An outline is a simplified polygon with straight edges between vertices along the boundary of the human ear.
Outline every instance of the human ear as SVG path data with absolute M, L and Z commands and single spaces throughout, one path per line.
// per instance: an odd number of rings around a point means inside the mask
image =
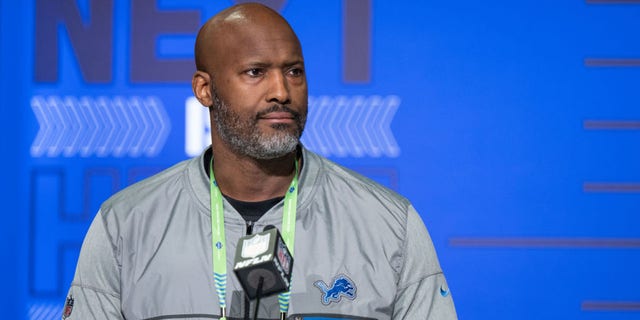
M 192 78 L 192 89 L 195 96 L 202 105 L 206 107 L 209 107 L 213 105 L 213 102 L 211 88 L 211 76 L 207 73 L 203 71 L 196 71 Z

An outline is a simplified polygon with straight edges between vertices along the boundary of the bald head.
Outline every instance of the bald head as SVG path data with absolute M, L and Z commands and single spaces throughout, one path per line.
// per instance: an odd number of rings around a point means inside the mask
M 293 39 L 300 47 L 298 38 L 286 20 L 275 11 L 268 7 L 257 3 L 245 3 L 230 7 L 220 12 L 206 22 L 199 31 L 195 46 L 195 61 L 197 70 L 214 73 L 218 65 L 225 63 L 222 52 L 234 54 L 233 50 L 239 45 L 244 46 L 251 44 L 246 42 L 254 41 L 258 38 L 269 36 L 286 37 Z

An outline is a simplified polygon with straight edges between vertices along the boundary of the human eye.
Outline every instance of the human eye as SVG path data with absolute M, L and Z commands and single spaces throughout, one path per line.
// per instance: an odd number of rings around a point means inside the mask
M 288 74 L 294 77 L 300 77 L 304 75 L 304 69 L 300 67 L 293 67 L 288 70 Z
M 258 77 L 264 74 L 264 70 L 261 68 L 251 68 L 244 71 L 245 74 L 251 77 Z

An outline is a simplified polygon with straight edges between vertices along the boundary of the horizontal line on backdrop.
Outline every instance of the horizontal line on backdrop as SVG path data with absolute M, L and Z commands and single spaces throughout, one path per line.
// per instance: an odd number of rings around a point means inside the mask
M 590 67 L 640 67 L 640 58 L 629 58 L 625 59 L 621 58 L 585 58 L 584 61 L 585 66 Z
M 589 4 L 640 4 L 640 0 L 586 0 L 586 3 Z
M 640 130 L 640 121 L 632 121 L 600 120 L 584 120 L 583 125 L 584 129 L 593 130 Z
M 581 309 L 585 311 L 640 311 L 640 302 L 634 301 L 584 301 L 581 305 Z
M 449 245 L 453 247 L 499 248 L 627 248 L 640 249 L 640 238 L 529 238 L 525 237 L 519 238 L 479 237 L 457 237 L 449 239 Z
M 602 182 L 585 182 L 583 185 L 583 191 L 586 192 L 611 193 L 640 193 L 640 183 L 624 183 Z

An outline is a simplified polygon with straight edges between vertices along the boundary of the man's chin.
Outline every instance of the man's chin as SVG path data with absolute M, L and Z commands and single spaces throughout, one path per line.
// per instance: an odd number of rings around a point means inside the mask
M 299 140 L 293 138 L 287 141 L 280 141 L 276 144 L 263 145 L 261 150 L 255 150 L 255 152 L 252 152 L 255 158 L 265 160 L 270 160 L 284 157 L 290 154 L 296 150 Z
M 299 143 L 299 139 L 295 136 L 290 134 L 282 134 L 266 136 L 263 134 L 251 143 L 246 144 L 242 143 L 235 145 L 232 144 L 232 149 L 235 149 L 237 153 L 259 160 L 270 160 L 283 157 L 295 151 Z

